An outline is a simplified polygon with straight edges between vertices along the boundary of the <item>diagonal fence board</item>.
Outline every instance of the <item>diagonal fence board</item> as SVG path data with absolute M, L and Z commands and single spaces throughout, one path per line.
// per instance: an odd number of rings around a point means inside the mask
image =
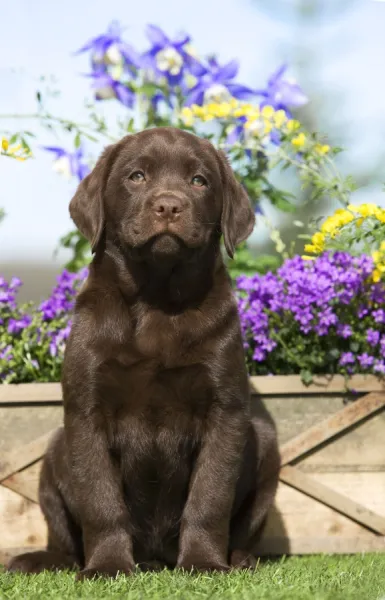
M 366 395 L 350 404 L 331 416 L 285 443 L 281 448 L 281 464 L 284 465 L 290 463 L 346 429 L 385 407 L 385 394 L 373 392 Z
M 287 465 L 282 467 L 280 474 L 280 480 L 335 510 L 377 533 L 385 535 L 385 517 L 379 515 L 344 495 L 315 480 L 295 467 Z
M 1 485 L 17 493 L 27 499 L 35 503 L 39 503 L 38 492 L 38 473 L 42 463 L 42 459 L 40 459 L 33 463 L 23 470 L 15 473 L 1 482 Z M 30 476 L 32 471 L 32 477 Z
M 12 475 L 43 457 L 46 451 L 48 444 L 56 430 L 56 429 L 43 435 L 22 447 L 8 452 L 2 455 L 0 459 L 0 483 Z

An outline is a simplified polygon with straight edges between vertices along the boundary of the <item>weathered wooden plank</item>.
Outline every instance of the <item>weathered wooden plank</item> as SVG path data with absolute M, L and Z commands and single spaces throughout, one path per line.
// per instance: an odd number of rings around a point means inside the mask
M 3 454 L 0 458 L 0 483 L 16 472 L 35 462 L 44 455 L 49 442 L 56 430 L 56 429 L 45 434 L 25 445 Z
M 28 500 L 13 491 L 0 486 L 0 548 L 38 546 L 44 546 L 47 538 L 47 530 L 44 518 L 40 509 L 39 505 Z
M 346 384 L 344 376 L 336 375 L 332 377 L 322 376 L 316 376 L 310 386 L 305 385 L 299 375 L 276 375 L 272 376 L 250 376 L 250 387 L 252 392 L 262 395 L 285 395 L 325 393 L 345 394 L 347 390 L 353 390 L 360 393 L 378 392 L 385 391 L 385 383 L 376 377 L 368 375 L 353 375 Z M 59 383 L 31 383 L 29 384 L 16 384 L 0 385 L 0 403 L 39 403 L 60 402 L 62 398 L 61 387 Z
M 281 464 L 284 465 L 289 463 L 323 443 L 364 418 L 382 409 L 385 405 L 385 393 L 370 393 L 343 408 L 342 410 L 332 415 L 319 424 L 315 425 L 286 443 L 281 448 Z
M 39 478 L 42 461 L 41 459 L 22 471 L 15 473 L 1 482 L 1 485 L 10 489 L 33 502 L 38 503 L 38 490 Z
M 275 375 L 273 376 L 254 376 L 250 377 L 250 384 L 252 392 L 262 395 L 277 395 L 281 394 L 285 395 L 306 394 L 328 394 L 332 393 L 343 394 L 348 390 L 353 390 L 360 393 L 378 392 L 385 391 L 385 382 L 371 375 L 354 375 L 347 382 L 343 375 L 327 376 L 315 376 L 311 385 L 305 385 L 299 375 Z
M 340 493 L 335 491 L 298 470 L 297 468 L 287 465 L 281 469 L 280 476 L 280 480 L 345 515 L 375 532 L 385 535 L 385 517 L 379 515 Z
M 28 384 L 6 384 L 0 385 L 0 403 L 35 403 L 58 402 L 62 401 L 62 393 L 60 383 L 30 383 Z
M 334 554 L 351 554 L 369 552 L 385 552 L 385 536 L 373 536 L 373 538 L 361 537 L 350 538 L 336 537 L 293 537 L 289 539 L 285 538 L 267 538 L 262 540 L 256 550 L 256 554 L 260 556 L 279 556 L 283 554 L 294 555 L 319 554 L 321 553 Z

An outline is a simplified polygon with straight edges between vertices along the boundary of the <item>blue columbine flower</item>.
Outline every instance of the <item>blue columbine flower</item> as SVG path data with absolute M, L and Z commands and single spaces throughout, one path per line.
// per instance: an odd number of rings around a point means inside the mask
M 53 166 L 54 170 L 68 177 L 77 176 L 80 181 L 86 177 L 90 171 L 90 169 L 87 164 L 83 161 L 84 158 L 82 146 L 78 148 L 73 152 L 68 151 L 60 147 L 43 146 L 44 150 L 51 152 L 55 154 L 54 162 Z
M 261 107 L 268 105 L 272 106 L 276 110 L 283 110 L 290 116 L 289 108 L 294 108 L 302 106 L 308 102 L 308 99 L 296 81 L 292 79 L 283 77 L 287 69 L 287 65 L 284 64 L 269 78 L 266 89 L 256 90 L 255 94 L 263 96 L 263 100 L 261 103 Z
M 205 68 L 205 72 L 198 82 L 188 93 L 186 103 L 187 107 L 193 104 L 201 105 L 205 102 L 221 102 L 228 101 L 230 97 L 234 97 L 238 99 L 244 99 L 248 98 L 254 94 L 253 90 L 245 86 L 232 82 L 239 70 L 239 64 L 237 60 L 233 60 L 221 67 L 215 58 L 211 58 Z
M 91 59 L 93 67 L 96 68 L 101 65 L 110 64 L 120 64 L 123 59 L 126 64 L 139 68 L 140 60 L 138 53 L 128 44 L 122 40 L 121 36 L 123 31 L 118 21 L 112 21 L 108 28 L 106 33 L 93 38 L 74 54 L 82 53 L 91 50 Z
M 135 99 L 135 93 L 123 83 L 113 78 L 110 74 L 105 72 L 96 71 L 88 75 L 88 76 L 94 79 L 92 86 L 95 90 L 95 96 L 97 100 L 103 100 L 112 98 L 116 98 L 118 100 L 125 106 L 131 108 L 133 107 Z
M 173 40 L 166 35 L 159 27 L 149 24 L 146 29 L 147 36 L 152 46 L 149 51 L 143 54 L 141 58 L 141 65 L 145 68 L 151 69 L 159 76 L 165 77 L 170 85 L 176 85 L 180 83 L 187 67 L 196 77 L 202 74 L 206 71 L 200 64 L 188 51 L 186 47 L 190 42 L 190 38 L 186 33 Z

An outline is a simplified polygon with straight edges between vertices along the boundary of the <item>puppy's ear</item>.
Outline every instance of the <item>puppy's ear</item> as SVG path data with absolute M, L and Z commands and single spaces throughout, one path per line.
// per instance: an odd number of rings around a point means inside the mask
M 224 239 L 225 248 L 229 256 L 233 258 L 235 248 L 252 233 L 255 223 L 255 214 L 247 194 L 243 187 L 235 178 L 234 174 L 226 156 L 223 152 L 219 151 L 222 178 L 223 194 L 223 202 L 221 222 L 221 227 Z
M 107 146 L 103 152 L 91 173 L 84 178 L 79 185 L 75 194 L 70 203 L 69 208 L 70 216 L 79 230 L 90 243 L 94 253 L 103 233 L 105 222 L 103 197 L 110 168 L 115 157 L 118 144 Z

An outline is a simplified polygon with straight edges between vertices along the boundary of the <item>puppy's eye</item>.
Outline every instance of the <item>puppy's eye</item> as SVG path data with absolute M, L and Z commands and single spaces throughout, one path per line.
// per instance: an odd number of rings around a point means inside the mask
M 203 176 L 199 175 L 196 175 L 192 178 L 191 183 L 192 185 L 198 187 L 202 187 L 207 185 L 207 181 L 206 180 Z
M 144 173 L 141 171 L 136 171 L 132 173 L 129 178 L 136 183 L 140 183 L 144 181 L 145 179 Z

